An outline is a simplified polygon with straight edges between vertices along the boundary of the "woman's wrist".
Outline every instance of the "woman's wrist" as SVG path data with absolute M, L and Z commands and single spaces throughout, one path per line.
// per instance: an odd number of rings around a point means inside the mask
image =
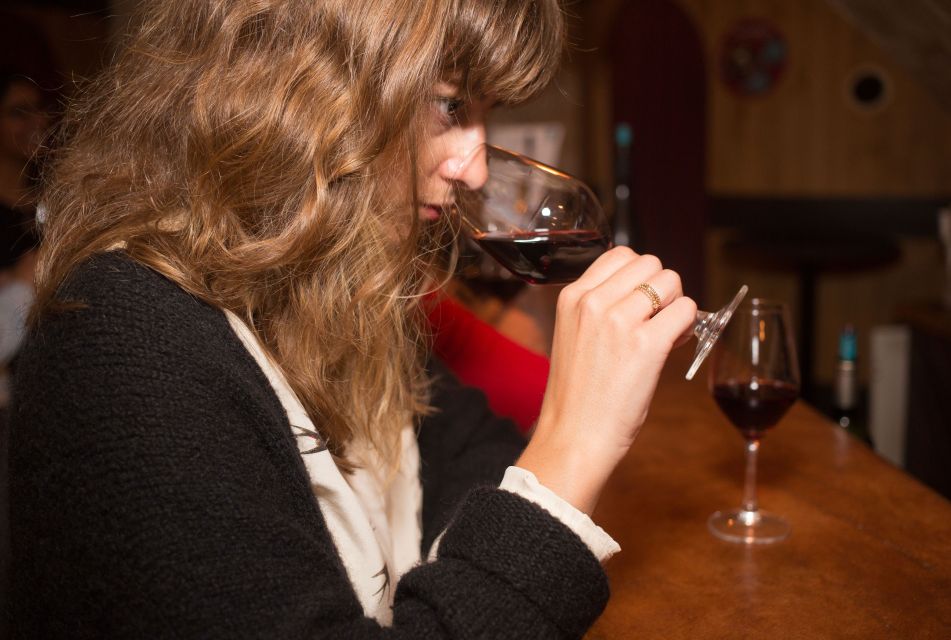
M 537 432 L 514 465 L 532 472 L 541 484 L 580 511 L 590 516 L 597 504 L 601 491 L 624 452 L 618 451 L 606 451 L 587 442 L 564 441 Z

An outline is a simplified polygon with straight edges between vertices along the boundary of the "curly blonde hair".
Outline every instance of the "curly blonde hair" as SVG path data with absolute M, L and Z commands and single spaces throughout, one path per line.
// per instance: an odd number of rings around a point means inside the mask
M 452 78 L 465 92 L 511 103 L 529 99 L 550 81 L 562 53 L 565 26 L 557 0 L 163 0 L 146 3 L 107 71 L 92 82 L 68 111 L 61 143 L 52 157 L 42 199 L 48 211 L 38 275 L 37 318 L 55 311 L 54 293 L 80 262 L 121 243 L 129 256 L 168 277 L 196 297 L 242 316 L 268 350 L 337 456 L 354 437 L 367 440 L 388 462 L 397 463 L 400 430 L 425 408 L 427 385 L 416 304 L 435 256 L 435 236 L 419 224 L 416 207 L 394 198 L 393 174 L 406 175 L 404 188 L 415 195 L 415 168 L 422 137 L 421 115 L 430 112 L 436 82 Z

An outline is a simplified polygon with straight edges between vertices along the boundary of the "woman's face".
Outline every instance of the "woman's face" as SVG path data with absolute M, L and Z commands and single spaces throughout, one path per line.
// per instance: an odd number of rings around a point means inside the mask
M 490 99 L 465 101 L 460 98 L 457 87 L 447 83 L 438 83 L 435 88 L 435 97 L 427 121 L 426 135 L 419 157 L 418 195 L 419 199 L 419 217 L 424 220 L 435 220 L 453 203 L 454 195 L 452 185 L 456 182 L 464 183 L 468 189 L 479 189 L 487 180 L 487 167 L 484 153 L 474 154 L 486 140 L 486 119 L 493 103 Z

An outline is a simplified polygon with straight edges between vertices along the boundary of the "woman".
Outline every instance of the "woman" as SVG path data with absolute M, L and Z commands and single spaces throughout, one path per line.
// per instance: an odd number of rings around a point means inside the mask
M 563 22 L 556 0 L 168 0 L 151 4 L 111 69 L 75 108 L 44 196 L 49 212 L 39 274 L 37 323 L 19 364 L 13 430 L 14 633 L 27 637 L 148 636 L 203 637 L 580 637 L 602 609 L 609 593 L 601 564 L 617 546 L 588 519 L 603 485 L 642 424 L 663 360 L 693 319 L 694 303 L 680 295 L 679 279 L 656 261 L 621 248 L 607 253 L 561 295 L 548 389 L 534 436 L 525 449 L 510 423 L 493 418 L 480 395 L 459 387 L 436 363 L 426 370 L 417 307 L 456 179 L 479 186 L 486 167 L 460 163 L 483 138 L 488 108 L 527 99 L 548 82 L 562 50 Z M 660 313 L 634 287 L 648 281 L 665 299 Z

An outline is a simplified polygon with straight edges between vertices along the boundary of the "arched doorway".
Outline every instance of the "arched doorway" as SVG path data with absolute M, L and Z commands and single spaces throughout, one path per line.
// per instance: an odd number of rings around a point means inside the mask
M 707 198 L 705 182 L 706 122 L 706 78 L 703 46 L 699 35 L 690 18 L 677 3 L 670 0 L 630 0 L 619 7 L 607 45 L 612 69 L 613 123 L 629 123 L 633 134 L 628 165 L 633 238 L 633 247 L 639 251 L 656 254 L 667 266 L 681 273 L 686 293 L 702 303 L 704 292 L 704 240 L 707 223 Z

